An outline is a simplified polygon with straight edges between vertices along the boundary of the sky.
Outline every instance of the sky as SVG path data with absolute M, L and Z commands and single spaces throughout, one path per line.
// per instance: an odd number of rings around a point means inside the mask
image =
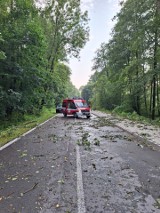
M 71 75 L 71 80 L 73 84 L 78 89 L 82 86 L 86 85 L 90 77 L 94 72 L 92 70 L 93 62 L 93 58 L 96 56 L 95 51 L 100 48 L 101 43 L 105 42 L 106 43 L 108 42 L 111 37 L 111 33 L 114 26 L 115 22 L 112 21 L 112 18 L 119 12 L 120 8 L 119 4 L 119 0 L 81 0 L 81 5 L 82 11 L 87 10 L 89 15 L 90 40 L 86 43 L 85 47 L 81 50 L 80 56 L 80 60 L 73 58 L 70 61 L 69 66 L 71 69 L 72 74 Z

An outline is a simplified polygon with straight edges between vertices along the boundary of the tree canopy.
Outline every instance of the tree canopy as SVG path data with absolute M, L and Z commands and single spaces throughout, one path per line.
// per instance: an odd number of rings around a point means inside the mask
M 87 12 L 82 12 L 80 8 L 80 1 L 74 0 L 49 0 L 43 7 L 39 7 L 37 3 L 33 0 L 28 0 L 24 1 L 18 0 L 1 0 L 0 5 L 0 90 L 0 118 L 2 119 L 9 118 L 14 112 L 22 115 L 25 113 L 38 113 L 44 105 L 48 107 L 60 101 L 65 97 L 74 92 L 78 92 L 71 82 L 70 77 L 71 72 L 70 69 L 66 63 L 69 59 L 69 57 L 78 57 L 81 50 L 87 41 L 89 36 L 88 19 Z
M 128 112 L 136 112 L 137 114 L 146 116 L 155 119 L 156 116 L 160 116 L 160 37 L 160 4 L 158 0 L 126 0 L 125 2 L 121 2 L 122 7 L 119 13 L 113 18 L 117 20 L 112 32 L 112 37 L 108 43 L 102 43 L 100 47 L 97 51 L 93 60 L 94 64 L 93 69 L 95 72 L 91 78 L 87 86 L 84 87 L 83 93 L 92 83 L 92 87 L 90 87 L 90 100 L 92 100 L 92 105 L 99 108 L 112 109 Z

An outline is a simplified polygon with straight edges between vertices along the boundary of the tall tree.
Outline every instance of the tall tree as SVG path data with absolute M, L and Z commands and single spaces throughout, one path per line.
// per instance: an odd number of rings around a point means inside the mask
M 78 56 L 80 50 L 84 45 L 88 38 L 87 17 L 87 13 L 81 13 L 80 8 L 80 2 L 73 0 L 48 1 L 46 6 L 43 9 L 37 8 L 34 0 L 27 0 L 24 2 L 20 0 L 2 0 L 0 3 L 0 17 L 1 21 L 0 26 L 0 98 L 0 117 L 7 117 L 13 113 L 13 112 L 22 113 L 28 112 L 33 113 L 39 112 L 44 105 L 48 106 L 68 92 L 67 85 L 70 84 L 70 72 L 68 67 L 62 63 L 67 60 L 70 55 L 74 56 Z
M 87 12 L 83 13 L 81 12 L 80 5 L 80 1 L 74 0 L 60 0 L 56 1 L 48 1 L 48 3 L 46 6 L 44 13 L 45 20 L 50 22 L 49 29 L 48 27 L 48 32 L 51 32 L 51 35 L 48 33 L 49 46 L 47 60 L 48 58 L 48 67 L 52 73 L 53 69 L 54 71 L 54 67 L 58 60 L 64 61 L 67 60 L 68 56 L 71 56 L 78 57 L 80 50 L 85 44 L 88 39 L 88 31 L 89 33 L 88 24 L 88 17 Z
M 102 83 L 106 90 L 113 94 L 105 93 L 106 101 L 110 100 L 111 104 L 116 106 L 117 104 L 122 106 L 123 110 L 128 111 L 134 111 L 140 114 L 146 115 L 150 114 L 152 119 L 160 113 L 159 106 L 159 88 L 160 90 L 159 81 L 159 64 L 160 60 L 159 53 L 159 45 L 160 37 L 159 39 L 160 14 L 159 12 L 160 4 L 158 0 L 144 0 L 140 1 L 136 0 L 128 0 L 121 3 L 122 7 L 121 11 L 115 16 L 117 22 L 113 29 L 111 40 L 106 44 L 101 44 L 100 50 L 98 49 L 95 56 L 93 70 L 100 72 L 97 79 L 97 84 L 96 92 L 102 88 Z M 102 106 L 104 102 L 103 98 L 102 98 L 105 90 L 99 93 L 99 105 Z M 121 97 L 118 99 L 114 97 Z M 117 103 L 116 100 L 120 100 Z M 150 109 L 148 106 L 150 103 Z

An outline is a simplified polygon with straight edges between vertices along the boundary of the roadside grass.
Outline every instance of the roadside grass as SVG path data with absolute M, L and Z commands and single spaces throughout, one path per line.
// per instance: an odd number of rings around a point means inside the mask
M 18 137 L 19 137 L 26 132 L 35 127 L 41 123 L 52 117 L 56 114 L 55 112 L 55 108 L 49 108 L 51 109 L 44 108 L 43 109 L 40 114 L 36 115 L 24 115 L 24 116 L 23 120 L 17 122 L 15 121 L 9 121 L 1 122 L 0 127 L 0 147 L 4 145 L 8 142 Z

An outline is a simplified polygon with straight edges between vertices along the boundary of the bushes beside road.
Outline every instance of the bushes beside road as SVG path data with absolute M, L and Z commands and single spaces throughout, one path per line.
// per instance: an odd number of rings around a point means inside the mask
M 12 120 L 1 122 L 0 127 L 0 147 L 7 143 L 8 142 L 20 136 L 24 133 L 28 131 L 43 122 L 55 115 L 55 108 L 50 108 L 48 109 L 44 107 L 40 113 L 36 115 L 30 115 L 28 114 L 24 115 L 23 119 L 17 122 L 17 120 L 15 121 L 13 117 Z

